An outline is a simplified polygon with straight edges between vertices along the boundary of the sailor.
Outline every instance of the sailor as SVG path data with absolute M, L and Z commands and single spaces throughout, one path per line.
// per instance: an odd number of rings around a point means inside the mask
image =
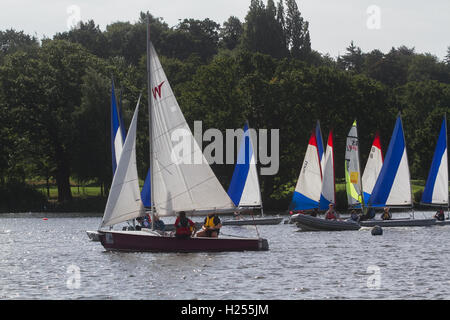
M 390 208 L 386 207 L 385 206 L 384 211 L 381 217 L 383 221 L 384 220 L 391 220 L 392 218 L 392 216 L 390 212 L 389 213 L 389 209 Z
M 178 217 L 175 222 L 175 236 L 178 238 L 190 238 L 195 231 L 195 224 L 193 221 L 186 217 L 186 212 L 182 211 L 178 213 Z
M 165 223 L 161 220 L 160 219 L 158 215 L 154 215 L 154 229 L 157 230 L 164 231 L 165 229 Z
M 357 222 L 361 221 L 360 220 L 360 215 L 355 211 L 357 210 L 352 210 L 351 213 L 350 220 Z
M 217 238 L 220 232 L 220 229 L 222 226 L 220 218 L 213 212 L 212 212 L 207 215 L 207 216 L 204 221 L 204 223 L 202 227 L 202 230 L 197 233 L 197 237 L 210 237 Z
M 436 213 L 434 217 L 436 220 L 440 221 L 444 221 L 445 219 L 444 211 L 441 209 L 439 209 Z
M 334 210 L 334 206 L 331 202 L 329 205 L 329 209 L 326 211 L 325 215 L 325 219 L 328 220 L 337 220 L 336 211 Z

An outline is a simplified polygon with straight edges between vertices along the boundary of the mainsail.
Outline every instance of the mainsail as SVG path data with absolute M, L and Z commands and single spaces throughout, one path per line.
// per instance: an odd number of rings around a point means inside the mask
M 262 205 L 260 189 L 257 171 L 254 146 L 252 140 L 251 129 L 250 131 L 247 122 L 244 127 L 243 135 L 239 149 L 237 160 L 231 182 L 227 193 L 230 197 L 236 206 L 251 206 L 258 207 Z
M 320 122 L 318 119 L 317 122 L 315 131 L 317 142 L 318 151 L 319 157 L 319 161 L 321 165 L 321 169 L 323 173 L 324 170 L 324 147 L 322 135 L 321 131 Z
M 123 147 L 126 135 L 121 112 L 121 108 L 118 108 L 116 98 L 114 86 L 114 82 L 112 79 L 111 98 L 111 143 L 112 159 L 112 163 L 113 175 L 114 175 Z
M 431 166 L 421 201 L 423 204 L 428 204 L 448 206 L 449 202 L 448 187 L 448 171 L 447 148 L 447 129 L 446 118 L 444 117 L 441 127 L 440 132 L 435 151 Z
M 349 208 L 360 208 L 363 203 L 362 194 L 361 176 L 360 172 L 359 149 L 359 143 L 357 129 L 357 124 L 356 120 L 355 120 L 348 134 L 346 142 L 345 163 L 345 170 L 346 188 Z
M 236 208 L 233 203 L 217 179 L 202 153 L 187 124 L 170 86 L 152 43 L 149 43 L 150 63 L 149 70 L 151 80 L 150 84 L 152 102 L 150 120 L 152 151 L 150 157 L 151 164 L 152 188 L 153 203 L 157 213 L 161 216 L 175 215 L 178 211 L 196 212 L 223 211 L 231 211 Z
M 322 174 L 318 151 L 318 147 L 315 132 L 312 132 L 306 152 L 300 174 L 296 186 L 290 208 L 292 210 L 308 210 L 318 208 L 319 204 L 322 182 Z
M 320 198 L 320 205 L 319 210 L 327 210 L 330 203 L 335 204 L 335 177 L 334 162 L 333 139 L 333 134 L 331 130 L 328 137 L 327 147 L 324 158 L 324 167 L 322 187 Z
M 410 177 L 407 155 L 405 139 L 400 115 L 399 114 L 395 126 L 382 168 L 369 200 L 368 205 L 370 207 L 397 206 L 412 206 L 412 199 Z
M 383 157 L 381 145 L 380 140 L 379 133 L 377 132 L 374 139 L 371 149 L 364 171 L 362 178 L 363 194 L 364 200 L 364 204 L 367 205 L 380 172 L 383 165 Z
M 138 112 L 140 98 L 139 98 L 130 126 L 117 167 L 116 171 L 114 175 L 105 210 L 101 225 L 101 227 L 109 226 L 129 220 L 141 216 L 145 214 L 142 202 L 140 198 L 139 182 L 138 177 L 136 163 L 136 132 Z

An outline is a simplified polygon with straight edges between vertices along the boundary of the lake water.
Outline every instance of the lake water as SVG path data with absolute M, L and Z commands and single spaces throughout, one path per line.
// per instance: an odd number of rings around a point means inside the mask
M 270 250 L 265 252 L 243 252 L 178 254 L 168 253 L 128 253 L 106 252 L 99 242 L 91 242 L 86 235 L 85 230 L 95 230 L 102 218 L 62 214 L 6 214 L 0 215 L 0 299 L 197 299 L 201 300 L 212 299 L 268 299 L 450 299 L 450 250 L 449 245 L 450 226 L 437 226 L 421 228 L 384 228 L 383 236 L 372 237 L 369 229 L 345 232 L 300 232 L 295 225 L 258 226 L 259 233 L 269 241 Z M 256 236 L 255 226 L 236 227 L 226 226 L 221 229 L 223 234 Z M 416 218 L 422 218 L 432 213 L 416 213 Z

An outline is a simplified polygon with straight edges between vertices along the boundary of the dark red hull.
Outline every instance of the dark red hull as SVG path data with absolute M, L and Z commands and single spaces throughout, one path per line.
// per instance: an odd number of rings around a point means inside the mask
M 258 238 L 227 238 L 223 237 L 215 238 L 198 238 L 180 239 L 169 236 L 156 236 L 144 231 L 100 231 L 100 241 L 106 250 L 144 252 L 211 252 L 234 251 L 263 251 L 268 250 L 268 243 L 266 239 Z

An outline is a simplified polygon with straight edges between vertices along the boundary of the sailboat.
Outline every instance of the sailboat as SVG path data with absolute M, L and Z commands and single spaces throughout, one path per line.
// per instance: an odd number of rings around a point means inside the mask
M 371 195 L 376 182 L 378 178 L 380 172 L 383 165 L 383 157 L 380 139 L 379 133 L 377 132 L 374 139 L 366 164 L 362 177 L 362 182 L 364 205 L 366 206 Z
M 444 117 L 442 123 L 431 166 L 422 197 L 421 204 L 425 205 L 436 206 L 443 208 L 446 207 L 448 211 L 449 205 L 448 172 L 447 143 L 447 126 L 446 117 Z M 437 221 L 438 224 L 447 224 L 449 220 L 445 221 Z
M 346 144 L 345 161 L 345 174 L 346 186 L 348 205 L 350 209 L 363 209 L 364 205 L 364 199 L 362 183 L 361 178 L 360 168 L 359 145 L 358 135 L 357 128 L 357 121 L 355 120 L 347 136 Z
M 237 161 L 229 188 L 227 192 L 236 207 L 249 210 L 260 209 L 262 217 L 263 215 L 263 209 L 262 200 L 256 164 L 255 150 L 252 135 L 247 121 L 244 126 L 243 133 L 238 154 Z M 284 219 L 280 217 L 268 218 L 261 217 L 261 218 L 230 220 L 221 221 L 223 225 L 237 225 L 278 224 Z
M 121 105 L 118 106 L 116 97 L 114 84 L 114 80 L 112 78 L 111 83 L 111 100 L 110 117 L 111 139 L 112 168 L 112 172 L 114 177 L 116 171 L 117 165 L 120 158 L 125 140 L 126 135 L 125 128 L 122 115 Z M 99 241 L 99 232 L 92 230 L 87 230 L 86 232 L 89 238 L 94 241 Z
M 335 189 L 335 174 L 334 163 L 333 140 L 333 134 L 331 130 L 328 137 L 326 152 L 324 156 L 324 162 L 323 181 L 321 185 L 319 203 L 317 203 L 317 208 L 321 210 L 329 210 L 329 204 L 336 204 Z M 328 220 L 321 218 L 300 213 L 291 216 L 291 221 L 295 222 L 298 227 L 305 231 L 339 231 L 356 230 L 360 229 L 359 224 L 352 221 Z
M 160 217 L 173 216 L 182 210 L 191 215 L 204 215 L 210 212 L 236 212 L 236 207 L 217 179 L 198 146 L 176 100 L 152 43 L 149 40 L 149 29 L 147 29 L 147 53 L 150 153 L 150 182 L 152 215 L 158 214 Z M 164 252 L 234 251 L 255 250 L 268 250 L 268 241 L 262 238 L 242 238 L 234 237 L 178 239 L 149 229 L 133 230 L 113 230 L 107 228 L 132 218 L 142 216 L 145 212 L 140 195 L 137 177 L 135 154 L 136 123 L 138 106 L 137 106 L 113 182 L 100 228 L 100 241 L 106 250 Z M 172 139 L 174 135 L 182 138 L 184 148 L 180 150 L 178 145 Z
M 368 202 L 368 208 L 392 207 L 413 209 L 412 191 L 411 186 L 406 146 L 402 122 L 400 113 L 397 118 L 395 126 L 382 168 L 376 182 Z M 374 225 L 394 227 L 402 226 L 427 226 L 435 223 L 435 219 L 393 219 L 391 220 L 369 220 L 359 222 L 363 226 L 376 226 Z
M 321 168 L 317 141 L 315 132 L 313 131 L 310 137 L 304 159 L 294 192 L 290 206 L 290 210 L 294 211 L 305 210 L 310 210 L 317 209 L 319 205 L 322 182 L 322 172 Z
M 330 204 L 335 205 L 336 201 L 335 192 L 335 175 L 334 160 L 333 139 L 333 135 L 332 131 L 330 131 L 327 142 L 326 153 L 325 151 L 324 162 L 323 179 L 320 198 L 319 205 L 319 209 L 323 211 L 328 210 Z

